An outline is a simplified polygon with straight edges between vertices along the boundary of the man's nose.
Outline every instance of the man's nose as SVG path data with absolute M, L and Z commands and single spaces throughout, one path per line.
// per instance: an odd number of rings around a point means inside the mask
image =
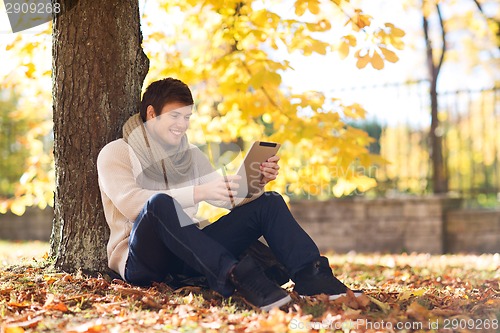
M 183 118 L 185 117 L 179 117 L 181 118 L 177 120 L 176 125 L 183 129 L 186 129 L 188 127 L 189 121 L 189 120 Z

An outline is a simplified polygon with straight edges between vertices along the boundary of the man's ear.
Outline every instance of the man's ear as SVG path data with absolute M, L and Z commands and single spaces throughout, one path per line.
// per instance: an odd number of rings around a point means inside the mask
M 148 121 L 156 117 L 155 110 L 154 112 L 154 107 L 151 105 L 150 104 L 147 108 L 146 113 L 146 121 Z

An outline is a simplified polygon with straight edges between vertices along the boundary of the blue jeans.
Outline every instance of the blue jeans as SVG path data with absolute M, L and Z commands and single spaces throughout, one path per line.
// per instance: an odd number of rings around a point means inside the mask
M 210 288 L 227 297 L 233 293 L 234 288 L 227 278 L 229 270 L 238 262 L 237 257 L 262 235 L 279 262 L 287 268 L 291 276 L 319 256 L 319 250 L 313 241 L 293 217 L 280 194 L 273 192 L 266 192 L 259 198 L 245 205 L 236 208 L 213 223 L 202 229 L 191 223 L 186 223 L 191 221 L 173 198 L 165 194 L 156 194 L 149 199 L 135 221 L 129 240 L 129 252 L 124 277 L 128 282 L 139 285 L 148 285 L 155 281 L 160 283 L 170 274 L 201 274 L 205 276 Z

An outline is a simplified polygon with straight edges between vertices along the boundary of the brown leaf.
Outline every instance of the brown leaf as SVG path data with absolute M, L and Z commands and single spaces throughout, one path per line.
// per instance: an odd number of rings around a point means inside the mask
M 26 308 L 30 306 L 32 304 L 30 303 L 25 301 L 21 302 L 11 301 L 13 302 L 8 302 L 7 305 L 12 307 L 21 308 Z
M 455 315 L 459 313 L 460 313 L 460 311 L 452 309 L 445 309 L 435 308 L 430 311 L 431 314 L 437 316 L 442 316 L 447 317 Z
M 389 313 L 390 309 L 390 305 L 383 302 L 373 297 L 366 295 L 367 298 L 378 307 L 385 313 Z
M 364 294 L 361 295 L 356 297 L 356 299 L 361 308 L 366 308 L 371 304 L 371 300 Z
M 313 297 L 319 302 L 324 303 L 328 303 L 329 301 L 329 295 L 323 294 L 319 294 L 321 295 L 317 295 Z
M 65 313 L 69 311 L 68 307 L 62 302 L 56 302 L 45 305 L 44 304 L 44 309 L 48 310 L 52 310 L 59 311 Z
M 358 319 L 362 311 L 363 310 L 346 309 L 342 317 L 346 320 L 351 320 L 356 321 L 356 319 Z
M 123 286 L 130 286 L 129 284 L 122 280 L 118 279 L 114 279 L 113 278 L 112 283 L 117 284 Z
M 135 288 L 131 288 L 123 287 L 119 285 L 114 285 L 113 287 L 116 291 L 122 295 L 129 296 L 139 296 L 141 297 L 145 295 L 145 291 Z
M 144 296 L 143 298 L 142 296 L 141 302 L 145 305 L 151 308 L 154 308 L 159 309 L 163 307 L 155 301 L 155 300 L 150 297 L 146 296 Z
M 102 278 L 90 278 L 92 279 L 88 279 L 85 284 L 90 288 L 99 290 L 100 289 L 106 289 L 110 286 L 109 282 Z
M 0 291 L 0 295 L 9 295 L 13 289 L 14 288 L 7 288 L 5 289 L 1 289 Z
M 61 312 L 65 313 L 69 311 L 67 306 L 62 302 L 56 299 L 54 294 L 48 294 L 46 298 L 45 304 L 43 306 L 44 309 L 49 310 L 61 311 Z
M 72 275 L 68 274 L 66 274 L 62 277 L 61 277 L 60 281 L 61 281 L 65 282 L 70 283 L 75 281 L 75 279 Z
M 415 301 L 407 308 L 406 313 L 409 317 L 421 322 L 424 322 L 429 315 L 429 311 L 426 308 Z
M 175 293 L 188 295 L 190 293 L 199 293 L 201 292 L 201 288 L 196 286 L 185 286 L 175 290 Z

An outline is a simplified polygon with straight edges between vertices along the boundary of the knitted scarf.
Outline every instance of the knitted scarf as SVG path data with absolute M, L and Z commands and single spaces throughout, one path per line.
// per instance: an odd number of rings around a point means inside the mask
M 132 148 L 140 161 L 144 175 L 158 183 L 164 183 L 167 189 L 177 184 L 193 179 L 194 174 L 193 171 L 192 154 L 186 134 L 182 137 L 181 142 L 178 146 L 171 146 L 160 143 L 149 133 L 139 114 L 135 114 L 129 118 L 123 127 L 123 138 Z

